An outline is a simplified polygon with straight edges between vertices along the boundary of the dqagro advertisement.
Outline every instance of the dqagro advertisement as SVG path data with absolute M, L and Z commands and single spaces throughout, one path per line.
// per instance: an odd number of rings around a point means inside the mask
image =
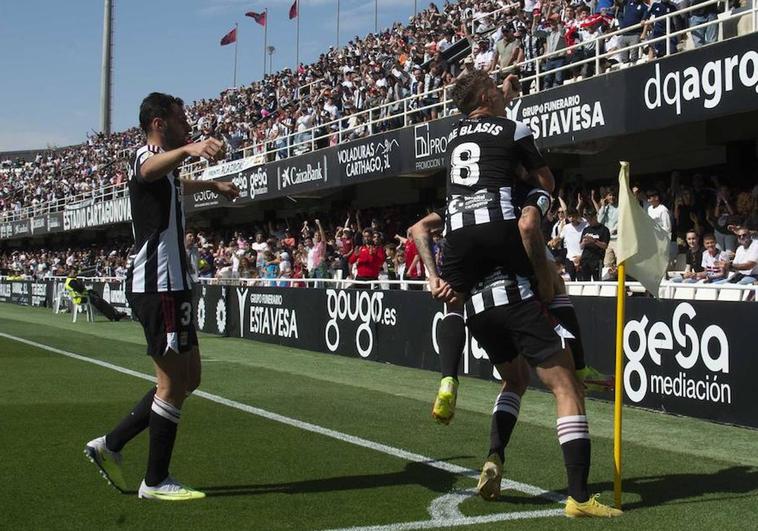
M 635 91 L 631 100 L 641 112 L 629 114 L 630 124 L 634 127 L 654 128 L 666 126 L 676 122 L 702 120 L 712 117 L 758 109 L 758 34 L 752 34 L 708 46 L 691 53 L 675 55 L 637 69 L 630 69 L 628 77 Z

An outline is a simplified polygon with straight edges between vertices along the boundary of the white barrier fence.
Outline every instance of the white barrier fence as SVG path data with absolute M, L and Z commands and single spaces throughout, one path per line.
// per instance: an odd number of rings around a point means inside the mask
M 388 290 L 393 289 L 428 291 L 427 283 L 423 281 L 378 279 L 370 281 L 335 278 L 276 278 L 272 279 L 260 278 L 245 279 L 241 278 L 200 278 L 197 283 L 204 285 L 277 287 L 292 287 L 331 288 L 344 289 L 351 288 Z M 659 299 L 684 300 L 750 302 L 758 301 L 758 284 L 748 285 L 689 283 L 663 281 L 659 289 Z M 616 297 L 617 285 L 616 281 L 593 282 L 567 281 L 566 285 L 568 294 L 576 296 Z M 626 282 L 627 294 L 634 296 L 644 296 L 646 291 L 638 281 Z M 84 282 L 124 282 L 124 277 L 89 277 L 77 277 Z M 42 279 L 25 278 L 14 280 L 33 281 L 51 281 L 62 282 L 67 277 L 49 277 Z M 0 281 L 11 281 L 15 279 L 5 276 L 0 276 Z

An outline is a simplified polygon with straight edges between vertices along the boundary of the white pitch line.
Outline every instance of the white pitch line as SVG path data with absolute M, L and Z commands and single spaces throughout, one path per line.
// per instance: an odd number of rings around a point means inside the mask
M 369 440 L 275 413 L 203 391 L 195 391 L 192 396 L 198 396 L 219 404 L 270 420 L 361 447 L 369 449 L 408 461 L 419 463 L 453 474 L 478 479 L 478 471 L 387 445 Z M 5 333 L 0 333 L 2 337 L 74 359 L 103 367 L 118 372 L 153 382 L 155 381 L 153 376 L 126 368 L 104 361 L 74 353 Z M 509 480 L 503 480 L 503 488 L 519 491 L 523 493 L 544 498 L 559 503 L 565 503 L 565 497 L 559 494 L 536 486 Z
M 396 523 L 384 525 L 343 528 L 330 531 L 406 531 L 422 529 L 435 529 L 447 527 L 453 527 L 466 526 L 505 521 L 564 516 L 564 509 L 548 509 L 546 510 L 539 510 L 504 513 L 499 513 L 488 515 L 442 520 L 426 520 Z

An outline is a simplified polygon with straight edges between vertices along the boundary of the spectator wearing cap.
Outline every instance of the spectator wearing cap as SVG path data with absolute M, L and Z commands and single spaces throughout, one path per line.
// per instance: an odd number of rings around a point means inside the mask
M 598 222 L 597 213 L 594 209 L 589 208 L 584 210 L 584 217 L 587 221 L 587 225 L 583 230 L 581 234 L 580 246 L 582 250 L 580 261 L 580 265 L 578 279 L 584 281 L 598 281 L 602 280 L 602 269 L 607 247 L 610 240 L 610 233 L 607 227 Z
M 565 75 L 565 70 L 555 70 L 566 65 L 567 61 L 565 51 L 566 46 L 565 29 L 561 21 L 559 14 L 555 13 L 548 18 L 550 27 L 546 37 L 545 53 L 552 55 L 546 60 L 543 71 L 547 72 L 544 77 L 544 86 L 546 89 L 562 85 Z
M 739 228 L 736 233 L 739 244 L 733 261 L 726 260 L 725 269 L 732 272 L 728 279 L 722 279 L 714 283 L 731 283 L 743 285 L 755 284 L 758 279 L 758 240 L 752 238 L 750 232 L 745 228 Z
M 501 33 L 502 37 L 496 43 L 494 60 L 499 69 L 499 78 L 503 79 L 508 75 L 516 72 L 516 65 L 522 62 L 524 55 L 520 43 L 515 37 L 513 27 L 509 24 L 504 24 L 501 29 Z
M 458 75 L 456 79 L 460 79 L 475 70 L 474 65 L 474 61 L 473 57 L 469 55 L 464 59 L 463 64 L 463 68 Z
M 644 0 L 623 0 L 621 11 L 619 26 L 621 30 L 637 26 L 647 17 L 648 8 Z M 618 37 L 618 42 L 620 49 L 639 44 L 642 31 L 642 27 L 639 27 L 626 31 Z M 620 59 L 622 63 L 636 62 L 639 57 L 639 46 L 629 50 L 622 50 L 620 53 Z
M 473 52 L 475 56 L 474 61 L 474 69 L 489 72 L 493 70 L 495 54 L 489 47 L 489 41 L 486 39 L 482 39 L 473 47 Z

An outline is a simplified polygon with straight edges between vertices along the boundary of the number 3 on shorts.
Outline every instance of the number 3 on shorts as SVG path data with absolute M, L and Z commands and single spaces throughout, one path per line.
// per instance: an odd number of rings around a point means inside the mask
M 180 320 L 180 324 L 183 326 L 188 326 L 191 321 L 191 314 L 192 306 L 190 302 L 185 301 L 181 303 L 180 308 L 181 315 Z
M 454 149 L 451 155 L 451 167 L 450 174 L 452 183 L 464 186 L 472 186 L 478 182 L 480 173 L 478 162 L 480 158 L 481 152 L 479 145 L 474 142 L 467 142 L 461 144 Z

